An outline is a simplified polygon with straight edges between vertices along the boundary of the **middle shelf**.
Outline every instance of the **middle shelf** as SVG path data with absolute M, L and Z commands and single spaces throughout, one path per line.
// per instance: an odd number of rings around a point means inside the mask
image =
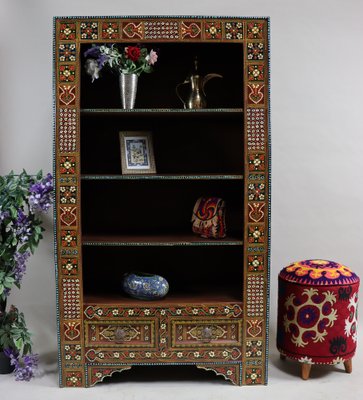
M 181 234 L 169 234 L 135 235 L 83 235 L 82 240 L 83 246 L 141 246 L 139 247 L 148 246 L 239 246 L 243 245 L 243 241 L 235 237 L 225 237 L 227 238 L 217 240 L 204 238 L 191 233 L 185 233 Z

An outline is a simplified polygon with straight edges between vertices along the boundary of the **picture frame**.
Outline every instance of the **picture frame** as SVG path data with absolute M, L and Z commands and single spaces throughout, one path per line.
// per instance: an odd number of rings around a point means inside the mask
M 152 131 L 120 131 L 119 133 L 121 153 L 121 164 L 122 174 L 151 174 L 156 173 L 156 168 L 153 148 Z

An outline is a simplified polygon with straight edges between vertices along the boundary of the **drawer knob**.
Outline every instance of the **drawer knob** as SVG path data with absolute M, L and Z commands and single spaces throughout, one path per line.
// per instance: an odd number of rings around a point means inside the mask
M 121 343 L 125 341 L 127 334 L 127 332 L 125 328 L 118 327 L 115 332 L 115 342 L 117 343 Z
M 212 328 L 208 326 L 204 326 L 201 333 L 201 340 L 204 342 L 209 342 L 213 339 L 213 335 Z

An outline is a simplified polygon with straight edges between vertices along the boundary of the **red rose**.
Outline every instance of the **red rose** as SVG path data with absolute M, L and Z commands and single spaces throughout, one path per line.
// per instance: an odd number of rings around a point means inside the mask
M 135 46 L 136 47 L 130 46 L 125 49 L 126 55 L 128 58 L 135 62 L 139 59 L 140 55 L 140 48 Z

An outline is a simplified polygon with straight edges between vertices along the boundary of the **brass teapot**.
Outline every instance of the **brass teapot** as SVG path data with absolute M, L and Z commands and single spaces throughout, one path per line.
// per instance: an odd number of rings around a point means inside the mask
M 186 78 L 184 82 L 180 83 L 176 86 L 176 93 L 179 98 L 182 102 L 185 109 L 193 109 L 206 108 L 207 105 L 206 96 L 204 89 L 205 85 L 210 79 L 215 78 L 223 78 L 223 76 L 219 74 L 213 73 L 208 74 L 203 77 L 199 75 L 198 70 L 198 62 L 197 57 L 195 57 L 194 64 L 194 68 L 190 75 Z M 183 85 L 189 85 L 188 89 L 188 93 L 185 102 L 179 92 L 179 88 Z

